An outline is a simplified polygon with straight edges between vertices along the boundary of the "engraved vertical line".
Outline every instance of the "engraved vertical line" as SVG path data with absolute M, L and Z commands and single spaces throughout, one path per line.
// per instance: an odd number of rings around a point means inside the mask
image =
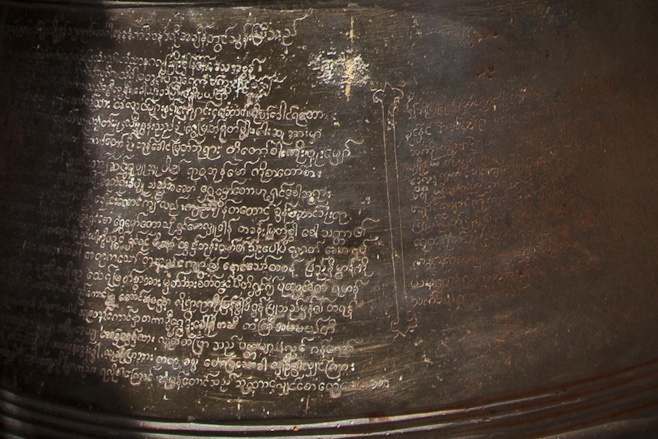
M 393 141 L 393 146 L 395 162 L 395 174 L 396 172 L 395 186 L 397 198 L 397 208 L 398 212 L 397 223 L 399 233 L 398 237 L 399 241 L 400 258 L 402 279 L 402 290 L 404 298 L 405 310 L 407 314 L 405 317 L 409 318 L 407 309 L 408 299 L 405 267 L 404 244 L 403 239 L 401 215 L 400 188 L 399 182 L 400 182 L 399 174 L 398 153 L 398 149 L 396 127 L 393 114 L 392 113 L 393 125 L 392 123 Z M 395 105 L 397 107 L 397 101 Z
M 415 319 L 409 315 L 404 264 L 404 252 L 402 236 L 401 207 L 399 182 L 400 182 L 395 119 L 395 114 L 400 98 L 405 95 L 401 89 L 392 87 L 388 82 L 382 90 L 376 90 L 372 100 L 381 104 L 382 112 L 382 122 L 385 176 L 388 214 L 389 214 L 389 226 L 391 245 L 391 254 L 396 312 L 395 320 L 391 324 L 393 331 L 400 335 L 404 336 L 415 328 Z M 400 326 L 402 316 L 405 320 L 404 326 Z M 388 166 L 391 159 L 393 166 Z
M 382 132 L 383 142 L 386 189 L 389 226 L 390 240 L 392 269 L 394 281 L 394 294 L 396 310 L 396 319 L 399 323 L 400 316 L 399 311 L 399 304 L 396 265 L 395 238 L 394 236 L 393 217 L 391 205 L 391 192 L 390 188 L 387 151 L 387 125 L 386 108 L 383 97 L 380 101 L 382 112 Z

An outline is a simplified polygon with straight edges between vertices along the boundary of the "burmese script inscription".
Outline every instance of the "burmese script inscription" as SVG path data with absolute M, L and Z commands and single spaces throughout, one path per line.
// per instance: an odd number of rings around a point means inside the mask
M 232 397 L 315 392 L 334 399 L 344 392 L 388 388 L 387 378 L 358 378 L 354 353 L 364 341 L 340 328 L 351 321 L 368 292 L 374 258 L 386 264 L 380 237 L 382 215 L 368 206 L 378 197 L 362 185 L 347 185 L 370 150 L 362 132 L 340 127 L 344 117 L 333 100 L 345 101 L 340 84 L 316 92 L 336 95 L 310 104 L 307 98 L 333 67 L 331 56 L 301 49 L 296 30 L 308 18 L 302 14 L 280 14 L 262 22 L 237 12 L 212 24 L 189 16 L 152 22 L 147 15 L 126 26 L 120 18 L 103 24 L 70 22 L 60 14 L 47 23 L 17 23 L 4 28 L 10 39 L 32 38 L 20 58 L 12 59 L 14 69 L 21 72 L 16 117 L 28 132 L 39 133 L 37 158 L 15 161 L 12 172 L 23 175 L 14 190 L 25 197 L 10 206 L 13 224 L 20 232 L 20 259 L 5 261 L 12 269 L 4 284 L 37 291 L 30 301 L 20 294 L 4 297 L 3 309 L 29 309 L 32 313 L 56 317 L 31 324 L 22 314 L 3 313 L 3 324 L 27 329 L 9 340 L 22 348 L 2 350 L 4 359 L 42 366 L 49 374 L 100 377 L 101 381 L 174 390 L 203 388 Z M 287 64 L 292 57 L 309 57 L 308 68 L 297 72 Z
M 585 378 L 592 358 L 636 359 L 626 352 L 642 334 L 654 333 L 650 305 L 640 319 L 637 303 L 654 303 L 655 237 L 655 137 L 651 95 L 655 81 L 648 36 L 609 32 L 609 23 L 583 5 L 540 7 L 534 2 L 502 2 L 500 11 L 442 2 L 401 6 L 392 2 L 317 8 L 128 6 L 110 1 L 104 8 L 31 8 L 14 5 L 3 8 L 0 89 L 0 352 L 1 388 L 75 406 L 98 404 L 109 413 L 186 419 L 190 412 L 206 420 L 277 417 L 369 416 L 375 413 L 408 413 Z

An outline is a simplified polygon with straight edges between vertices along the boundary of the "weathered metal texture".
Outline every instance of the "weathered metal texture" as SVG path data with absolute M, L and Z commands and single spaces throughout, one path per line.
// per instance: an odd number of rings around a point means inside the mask
M 265 2 L 0 2 L 1 113 L 0 158 L 0 412 L 7 437 L 504 437 L 527 438 L 654 437 L 658 431 L 658 329 L 656 324 L 658 249 L 657 3 L 650 1 L 471 1 L 269 3 Z

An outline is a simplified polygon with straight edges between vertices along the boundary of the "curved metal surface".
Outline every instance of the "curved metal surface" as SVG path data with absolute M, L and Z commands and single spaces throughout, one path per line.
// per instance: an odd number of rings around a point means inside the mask
M 557 388 L 544 389 L 532 394 L 514 395 L 515 399 L 503 401 L 483 401 L 481 405 L 447 407 L 439 411 L 364 418 L 343 418 L 313 422 L 301 419 L 292 420 L 212 424 L 119 417 L 75 409 L 22 397 L 7 391 L 2 392 L 2 410 L 7 431 L 23 432 L 27 430 L 48 437 L 139 437 L 150 438 L 183 437 L 259 437 L 340 438 L 363 437 L 426 437 L 430 436 L 463 438 L 496 437 L 547 437 L 560 431 L 560 437 L 604 437 L 605 431 L 611 437 L 633 433 L 635 438 L 644 432 L 649 438 L 658 422 L 652 416 L 658 405 L 658 400 L 655 396 L 656 363 L 650 363 L 602 377 L 598 377 L 584 382 L 566 384 Z M 631 420 L 624 419 L 631 414 Z
M 658 329 L 656 324 L 658 249 L 658 162 L 656 26 L 658 8 L 651 1 L 568 1 L 420 2 L 247 2 L 1 1 L 0 58 L 6 67 L 0 76 L 0 417 L 6 437 L 383 437 L 528 438 L 651 437 L 658 432 Z

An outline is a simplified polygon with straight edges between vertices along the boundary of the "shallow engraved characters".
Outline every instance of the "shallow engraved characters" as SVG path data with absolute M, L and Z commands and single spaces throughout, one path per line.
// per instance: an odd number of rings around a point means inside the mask
M 28 288 L 40 288 L 38 303 L 15 302 L 15 306 L 42 310 L 57 323 L 44 328 L 31 352 L 22 354 L 18 362 L 42 362 L 49 373 L 68 376 L 97 376 L 104 382 L 166 391 L 205 388 L 229 398 L 245 395 L 287 395 L 293 392 L 318 392 L 334 399 L 344 392 L 385 387 L 385 380 L 350 379 L 356 370 L 353 355 L 362 341 L 339 329 L 352 320 L 372 274 L 370 266 L 380 218 L 342 201 L 334 186 L 367 150 L 359 133 L 326 134 L 340 114 L 302 100 L 304 91 L 290 92 L 317 82 L 312 66 L 293 79 L 285 64 L 305 15 L 288 14 L 270 21 L 258 21 L 240 12 L 218 23 L 204 23 L 202 19 L 178 16 L 174 21 L 152 20 L 146 16 L 126 25 L 118 18 L 90 36 L 82 24 L 55 15 L 57 33 L 46 29 L 40 37 L 57 44 L 87 37 L 88 50 L 43 53 L 37 45 L 22 55 L 34 69 L 26 73 L 20 87 L 75 88 L 57 104 L 72 111 L 50 115 L 36 96 L 20 103 L 25 115 L 49 126 L 53 141 L 69 143 L 71 151 L 47 150 L 44 161 L 59 164 L 59 169 L 39 177 L 46 183 L 38 190 L 50 201 L 41 204 L 47 216 L 38 240 L 24 239 L 22 252 L 52 261 L 45 265 L 33 262 Z M 39 73 L 52 63 L 63 63 L 80 73 L 43 80 Z M 57 237 L 56 248 L 35 243 Z M 20 27 L 8 28 L 14 38 L 20 38 Z M 64 255 L 73 259 L 68 265 L 59 263 Z M 64 221 L 75 223 L 75 227 L 59 226 Z M 75 175 L 84 168 L 89 174 Z

